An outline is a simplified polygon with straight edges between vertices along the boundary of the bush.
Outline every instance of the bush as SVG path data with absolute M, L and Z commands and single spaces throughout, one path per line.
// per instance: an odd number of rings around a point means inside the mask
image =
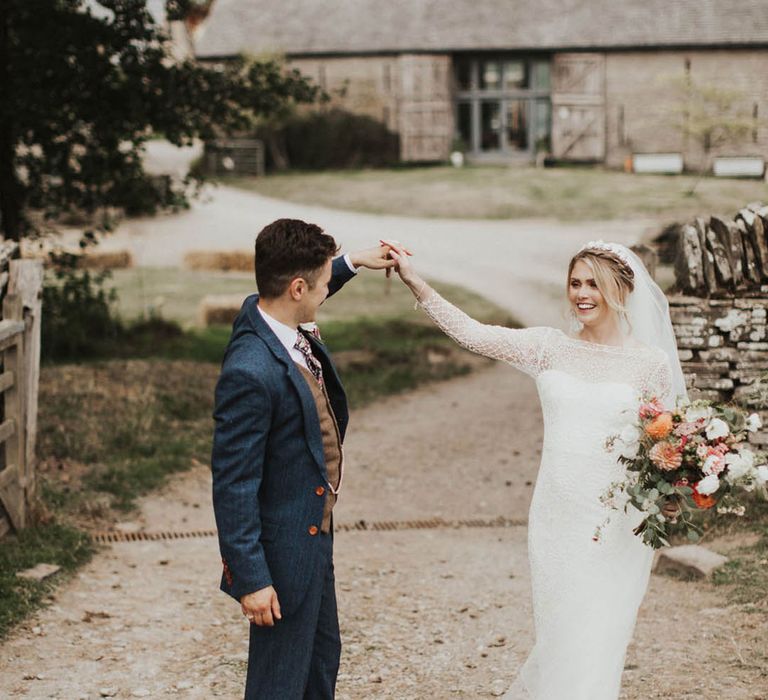
M 257 135 L 271 146 L 267 150 L 266 166 L 269 170 L 279 168 L 280 164 L 275 162 L 274 148 L 281 149 L 289 167 L 310 170 L 370 167 L 383 167 L 397 163 L 399 159 L 399 136 L 387 129 L 386 125 L 370 117 L 358 115 L 339 109 L 332 109 L 328 111 L 316 111 L 291 116 L 277 129 L 263 129 Z
M 41 329 L 41 358 L 45 361 L 93 357 L 98 355 L 104 345 L 113 342 L 122 332 L 120 321 L 113 316 L 112 305 L 117 297 L 115 291 L 105 287 L 109 275 L 108 271 L 96 271 L 76 269 L 79 256 L 59 253 L 51 256 L 51 266 L 43 290 L 43 309 Z

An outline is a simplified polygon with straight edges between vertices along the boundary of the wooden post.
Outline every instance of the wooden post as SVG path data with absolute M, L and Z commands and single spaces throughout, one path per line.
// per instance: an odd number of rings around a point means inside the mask
M 43 266 L 41 261 L 33 260 L 10 260 L 8 295 L 19 298 L 21 318 L 11 320 L 21 320 L 25 321 L 24 344 L 24 384 L 20 386 L 23 398 L 25 421 L 24 431 L 25 437 L 25 455 L 27 486 L 27 501 L 30 503 L 36 489 L 36 443 L 40 363 Z M 14 308 L 13 313 L 19 312 Z

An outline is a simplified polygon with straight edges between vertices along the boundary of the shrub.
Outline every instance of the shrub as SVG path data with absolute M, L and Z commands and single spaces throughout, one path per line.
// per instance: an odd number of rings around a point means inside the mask
M 112 305 L 116 298 L 115 290 L 105 288 L 110 272 L 77 269 L 79 256 L 66 253 L 52 253 L 51 264 L 43 290 L 43 310 L 41 328 L 41 356 L 44 361 L 93 357 L 99 354 L 105 343 L 109 343 L 119 336 L 122 329 L 119 320 L 113 316 Z
M 339 109 L 332 109 L 327 111 L 316 111 L 293 115 L 276 129 L 262 129 L 258 136 L 271 145 L 267 150 L 267 169 L 275 169 L 280 167 L 274 156 L 275 144 L 279 144 L 289 167 L 299 169 L 335 169 L 389 166 L 399 161 L 399 136 L 387 129 L 386 125 L 370 117 L 358 115 Z

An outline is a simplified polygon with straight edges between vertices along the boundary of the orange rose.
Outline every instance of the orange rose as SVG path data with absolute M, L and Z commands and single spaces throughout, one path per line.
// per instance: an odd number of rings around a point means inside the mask
M 645 430 L 648 435 L 655 440 L 660 440 L 668 436 L 672 430 L 673 426 L 673 421 L 671 413 L 667 412 L 664 412 L 652 420 L 645 426 Z
M 692 496 L 693 500 L 700 509 L 708 509 L 714 506 L 718 502 L 715 498 L 709 495 L 703 495 L 698 493 L 694 486 Z

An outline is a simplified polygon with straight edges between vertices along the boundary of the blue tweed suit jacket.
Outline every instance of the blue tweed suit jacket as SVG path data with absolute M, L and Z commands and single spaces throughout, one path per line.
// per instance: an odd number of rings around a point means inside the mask
M 328 487 L 319 419 L 314 400 L 304 378 L 288 353 L 257 310 L 258 294 L 247 297 L 234 324 L 215 394 L 215 426 L 212 455 L 213 502 L 224 569 L 220 588 L 238 601 L 241 596 L 273 584 L 285 616 L 298 608 L 305 595 L 318 550 L 319 536 L 310 534 L 311 526 L 320 527 L 325 496 L 316 494 L 318 486 Z M 348 421 L 348 407 L 342 383 L 323 344 L 308 334 L 314 353 L 323 365 L 324 380 L 343 440 Z M 328 294 L 336 293 L 354 274 L 342 258 L 336 258 Z

